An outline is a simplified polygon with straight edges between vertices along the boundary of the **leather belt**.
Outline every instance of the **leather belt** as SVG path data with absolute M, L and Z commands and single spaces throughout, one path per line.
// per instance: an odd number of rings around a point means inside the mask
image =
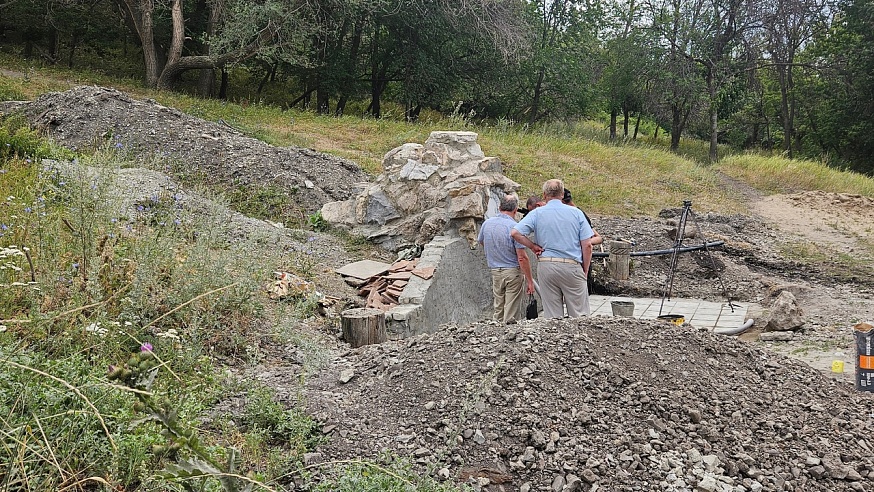
M 495 268 L 490 268 L 490 270 L 495 271 L 514 270 L 519 270 L 520 267 L 497 267 Z
M 544 262 L 556 262 L 574 264 L 579 265 L 581 262 L 570 259 L 554 257 L 540 257 L 537 261 Z

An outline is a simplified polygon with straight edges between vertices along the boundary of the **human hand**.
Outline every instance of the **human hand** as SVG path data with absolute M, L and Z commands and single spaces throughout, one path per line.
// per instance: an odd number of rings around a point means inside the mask
M 535 255 L 539 257 L 542 253 L 544 250 L 542 247 L 536 244 L 535 244 L 532 250 L 535 254 Z
M 528 280 L 527 283 L 526 293 L 529 295 L 533 295 L 535 292 L 535 288 L 533 280 Z

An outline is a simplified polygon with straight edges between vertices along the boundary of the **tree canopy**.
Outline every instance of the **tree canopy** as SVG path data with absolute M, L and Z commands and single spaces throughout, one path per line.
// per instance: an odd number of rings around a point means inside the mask
M 641 120 L 669 132 L 675 151 L 683 135 L 710 140 L 710 160 L 718 160 L 718 143 L 747 148 L 778 149 L 788 156 L 823 157 L 832 164 L 873 174 L 874 162 L 874 0 L 607 0 L 311 0 L 6 0 L 0 2 L 0 41 L 25 56 L 74 67 L 109 59 L 120 75 L 138 74 L 146 86 L 175 90 L 192 90 L 205 97 L 225 97 L 236 73 L 249 73 L 244 92 L 257 99 L 271 92 L 271 101 L 287 106 L 300 106 L 327 114 L 348 114 L 350 101 L 361 114 L 382 118 L 386 101 L 402 106 L 404 118 L 414 122 L 425 109 L 530 125 L 603 116 L 609 119 L 610 138 L 638 139 Z

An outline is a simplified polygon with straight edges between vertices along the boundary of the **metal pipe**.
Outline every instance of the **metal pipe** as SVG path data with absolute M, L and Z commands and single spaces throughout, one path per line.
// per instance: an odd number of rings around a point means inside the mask
M 676 250 L 678 253 L 682 253 L 705 249 L 707 248 L 720 246 L 724 245 L 724 241 L 715 241 L 695 246 L 689 246 L 680 248 Z M 638 256 L 652 256 L 672 254 L 675 250 L 674 248 L 665 249 L 652 251 L 632 251 L 629 255 L 633 257 Z M 604 258 L 609 257 L 609 252 L 592 252 L 592 258 Z

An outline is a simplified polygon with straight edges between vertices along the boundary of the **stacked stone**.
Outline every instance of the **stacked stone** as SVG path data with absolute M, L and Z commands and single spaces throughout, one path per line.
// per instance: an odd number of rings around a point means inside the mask
M 326 203 L 321 210 L 323 218 L 334 226 L 350 229 L 353 233 L 364 236 L 387 249 L 395 251 L 405 246 L 426 244 L 438 235 L 460 235 L 474 245 L 479 224 L 489 215 L 496 213 L 502 195 L 516 191 L 521 186 L 502 175 L 501 161 L 495 157 L 486 157 L 477 141 L 477 134 L 472 132 L 439 132 L 432 132 L 425 144 L 407 143 L 388 152 L 383 161 L 384 171 L 374 182 L 359 186 L 359 193 L 349 200 Z

